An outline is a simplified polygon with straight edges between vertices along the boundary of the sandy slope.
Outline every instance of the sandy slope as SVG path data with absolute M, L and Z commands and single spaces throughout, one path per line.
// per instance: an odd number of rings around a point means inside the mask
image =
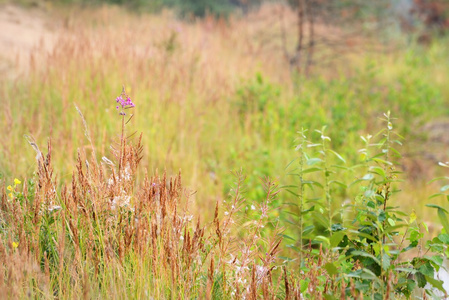
M 39 48 L 43 48 L 47 51 L 51 51 L 55 38 L 57 28 L 56 23 L 42 8 L 32 8 L 28 9 L 10 5 L 0 5 L 0 79 L 11 78 L 16 78 L 20 75 L 26 73 L 29 63 L 30 54 L 34 52 Z

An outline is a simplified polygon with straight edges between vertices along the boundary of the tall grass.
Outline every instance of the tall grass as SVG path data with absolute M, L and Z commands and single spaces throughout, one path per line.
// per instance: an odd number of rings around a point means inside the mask
M 346 162 L 341 156 L 323 144 L 331 139 L 319 130 L 321 144 L 308 143 L 308 147 L 318 147 L 321 158 L 310 156 L 305 148 L 305 136 L 301 133 L 301 146 L 299 196 L 299 249 L 292 243 L 285 249 L 281 239 L 295 240 L 294 231 L 287 226 L 295 223 L 272 215 L 280 191 L 276 183 L 268 178 L 264 180 L 264 200 L 256 202 L 243 198 L 245 177 L 239 172 L 230 199 L 216 202 L 212 223 L 190 212 L 193 192 L 183 188 L 181 174 L 169 180 L 166 173 L 150 175 L 147 170 L 142 180 L 137 180 L 137 172 L 142 159 L 142 134 L 133 138 L 126 126 L 132 120 L 134 104 L 123 89 L 121 96 L 116 100 L 118 121 L 121 125 L 120 135 L 112 146 L 111 159 L 104 157 L 99 162 L 94 145 L 89 156 L 84 149 L 79 149 L 71 181 L 58 183 L 52 165 L 52 145 L 49 140 L 45 155 L 31 137 L 27 140 L 36 153 L 37 171 L 35 176 L 23 183 L 18 179 L 1 192 L 0 215 L 0 290 L 7 298 L 102 298 L 108 295 L 119 298 L 236 298 L 334 299 L 347 297 L 360 298 L 369 295 L 375 298 L 410 297 L 416 293 L 415 287 L 425 288 L 423 294 L 436 295 L 437 289 L 445 294 L 440 280 L 434 278 L 435 272 L 443 267 L 443 254 L 449 242 L 449 235 L 442 233 L 426 245 L 424 255 L 420 250 L 410 258 L 401 254 L 421 246 L 423 233 L 414 213 L 406 220 L 407 214 L 390 205 L 398 173 L 393 168 L 398 152 L 392 146 L 394 133 L 390 113 L 385 114 L 387 129 L 377 135 L 385 137 L 378 143 L 370 143 L 370 136 L 365 139 L 367 146 L 362 152 L 366 158 L 361 171 L 366 174 L 355 181 L 361 192 L 341 210 L 334 211 L 332 200 L 340 191 L 331 188 L 332 182 L 347 188 L 332 170 L 327 152 Z M 85 127 L 86 136 L 93 145 L 84 115 L 78 110 Z M 321 174 L 319 181 L 307 180 L 314 171 Z M 380 146 L 381 152 L 372 154 L 367 149 Z M 325 195 L 317 198 L 314 186 Z M 304 169 L 304 160 L 307 166 L 320 165 Z M 410 241 L 409 247 L 404 245 L 404 240 Z
M 426 142 L 425 125 L 446 115 L 446 45 L 437 42 L 427 50 L 412 46 L 406 50 L 388 53 L 353 55 L 331 67 L 315 65 L 316 74 L 309 78 L 292 78 L 276 39 L 271 37 L 277 31 L 269 5 L 246 18 L 231 18 L 227 23 L 211 19 L 183 24 L 167 12 L 161 15 L 132 15 L 118 9 L 106 7 L 88 11 L 58 12 L 64 26 L 52 53 L 36 50 L 30 57 L 29 74 L 12 81 L 2 80 L 3 112 L 1 122 L 5 132 L 0 138 L 0 175 L 12 189 L 2 191 L 2 233 L 3 291 L 13 298 L 33 296 L 69 298 L 77 297 L 94 298 L 114 294 L 117 298 L 230 297 L 298 297 L 309 294 L 359 297 L 363 293 L 400 294 L 395 270 L 401 264 L 420 270 L 423 280 L 431 281 L 429 265 L 436 270 L 440 265 L 416 253 L 409 256 L 421 258 L 412 264 L 408 258 L 385 249 L 369 251 L 358 245 L 359 259 L 351 260 L 351 254 L 334 248 L 349 246 L 341 244 L 354 212 L 341 206 L 356 201 L 366 203 L 385 194 L 392 179 L 389 157 L 384 158 L 385 179 L 373 179 L 368 159 L 377 154 L 356 151 L 360 148 L 359 136 L 378 131 L 382 125 L 377 118 L 388 108 L 397 119 L 394 129 L 408 141 L 401 151 L 406 157 L 396 163 L 431 166 L 447 158 L 435 156 L 432 161 L 417 160 L 416 155 L 431 156 L 439 151 Z M 421 211 L 434 186 L 421 184 L 438 173 L 429 167 L 410 173 L 405 168 L 404 182 L 395 184 L 405 191 L 393 201 L 408 215 L 404 239 L 414 243 L 425 234 L 418 219 L 413 221 L 411 203 L 416 212 Z M 366 209 L 361 219 L 375 214 L 382 226 L 361 223 L 350 230 L 364 230 L 363 226 L 385 238 L 363 241 L 376 249 L 394 242 L 396 249 L 405 249 L 393 233 L 397 233 L 384 215 L 390 213 L 394 224 L 404 222 L 384 205 Z M 125 119 L 119 119 L 113 102 L 122 83 L 137 107 L 130 122 L 133 129 L 124 134 Z M 308 137 L 301 136 L 299 179 L 287 175 L 286 167 L 294 156 L 296 130 L 309 127 Z M 357 279 L 362 269 L 369 269 L 376 278 L 376 286 L 365 287 L 367 278 Z M 383 263 L 379 272 L 361 258 L 380 254 Z M 273 178 L 283 186 L 297 186 L 298 195 L 292 196 L 268 179 L 262 185 L 260 178 Z M 434 212 L 428 208 L 418 216 L 432 221 Z M 369 186 L 350 185 L 356 177 Z M 50 138 L 47 154 L 38 150 Z M 13 185 L 15 177 L 31 179 Z M 353 234 L 347 233 L 347 241 L 357 241 Z M 172 179 L 166 174 L 178 174 L 181 168 L 183 174 Z M 336 269 L 352 276 L 338 277 Z M 393 263 L 385 265 L 386 255 Z M 129 137 L 135 131 L 143 134 Z M 422 74 L 435 74 L 434 79 Z M 327 131 L 314 131 L 325 126 Z
M 441 74 L 444 46 L 437 44 L 427 52 L 408 51 L 389 55 L 380 54 L 352 60 L 354 67 L 344 69 L 336 65 L 332 73 L 323 67 L 324 78 L 290 80 L 287 66 L 275 45 L 264 45 L 263 23 L 252 20 L 265 17 L 264 12 L 246 19 L 229 20 L 230 24 L 209 20 L 188 24 L 182 23 L 170 16 L 135 16 L 107 7 L 94 11 L 63 12 L 65 28 L 51 53 L 35 51 L 30 58 L 30 75 L 2 85 L 3 105 L 2 123 L 5 129 L 2 139 L 0 163 L 3 177 L 28 176 L 34 171 L 29 162 L 33 154 L 25 148 L 24 134 L 32 134 L 41 145 L 50 136 L 56 146 L 64 146 L 65 155 L 55 153 L 54 161 L 64 178 L 68 178 L 77 148 L 84 145 L 83 132 L 79 130 L 81 123 L 73 106 L 74 101 L 83 111 L 92 131 L 97 133 L 96 147 L 107 156 L 107 147 L 118 126 L 111 122 L 113 111 L 106 102 L 116 94 L 116 88 L 124 83 L 130 94 L 139 99 L 140 110 L 135 115 L 136 130 L 144 132 L 144 163 L 152 170 L 166 168 L 172 174 L 181 168 L 193 189 L 202 186 L 195 197 L 210 205 L 226 194 L 232 180 L 229 171 L 241 168 L 245 170 L 254 197 L 261 198 L 262 191 L 258 186 L 258 177 L 267 175 L 282 176 L 291 156 L 290 152 L 297 128 L 320 128 L 326 124 L 334 148 L 348 158 L 353 157 L 358 135 L 374 131 L 378 126 L 375 118 L 388 108 L 400 119 L 400 130 L 415 148 L 414 138 L 427 134 L 416 130 L 432 119 L 445 114 L 446 108 L 443 100 L 447 94 L 443 81 L 421 75 L 426 73 Z
M 95 298 L 111 295 L 118 298 L 183 298 L 238 297 L 255 294 L 274 295 L 280 293 L 279 286 L 274 284 L 272 274 L 281 240 L 275 228 L 271 236 L 262 233 L 264 227 L 271 222 L 267 219 L 270 204 L 278 192 L 275 183 L 266 180 L 266 200 L 256 205 L 260 215 L 257 221 L 244 224 L 248 235 L 236 237 L 239 232 L 238 228 L 246 218 L 241 216 L 246 204 L 240 193 L 244 177 L 238 174 L 235 190 L 228 204 L 217 201 L 212 224 L 202 225 L 201 216 L 192 216 L 189 210 L 192 192 L 183 188 L 181 174 L 173 178 L 168 178 L 165 173 L 152 175 L 147 173 L 139 185 L 136 181 L 137 170 L 142 157 L 141 135 L 132 141 L 126 136 L 124 111 L 120 110 L 122 132 L 114 147 L 112 161 L 104 158 L 100 164 L 94 155 L 89 157 L 82 149 L 79 153 L 71 181 L 58 188 L 52 165 L 52 146 L 49 141 L 47 154 L 42 153 L 35 143 L 31 143 L 37 154 L 38 171 L 35 178 L 23 183 L 16 179 L 13 186 L 8 187 L 8 196 L 3 189 L 0 220 L 2 241 L 0 258 L 3 267 L 0 273 L 2 294 L 10 298 L 38 297 L 67 299 L 80 297 Z M 129 108 L 129 103 L 123 107 Z

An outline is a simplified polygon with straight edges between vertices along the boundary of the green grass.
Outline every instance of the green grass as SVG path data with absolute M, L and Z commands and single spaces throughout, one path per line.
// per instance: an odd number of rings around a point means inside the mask
M 91 63 L 67 65 L 63 69 L 50 65 L 48 70 L 34 73 L 23 82 L 3 84 L 4 106 L 8 114 L 3 121 L 5 131 L 2 142 L 0 167 L 5 178 L 26 177 L 32 175 L 34 153 L 23 138 L 24 134 L 31 134 L 41 146 L 51 137 L 56 150 L 54 159 L 62 178 L 68 178 L 72 171 L 70 167 L 76 156 L 77 148 L 87 145 L 81 123 L 73 104 L 77 104 L 85 115 L 90 132 L 100 155 L 108 156 L 108 147 L 116 132 L 114 100 L 122 83 L 132 88 L 130 93 L 138 106 L 133 121 L 133 129 L 143 133 L 145 165 L 150 171 L 167 169 L 170 174 L 182 169 L 191 188 L 197 190 L 199 203 L 209 203 L 226 194 L 232 178 L 230 171 L 242 168 L 247 175 L 251 197 L 260 198 L 261 190 L 257 189 L 260 177 L 284 178 L 286 166 L 294 156 L 292 151 L 297 130 L 301 128 L 317 129 L 326 124 L 333 148 L 354 163 L 357 158 L 357 150 L 361 144 L 359 136 L 376 130 L 379 126 L 378 117 L 389 108 L 398 120 L 397 129 L 405 138 L 405 153 L 411 149 L 425 149 L 424 141 L 415 139 L 426 135 L 420 129 L 425 123 L 447 116 L 446 94 L 443 83 L 425 74 L 445 74 L 441 72 L 443 45 L 435 45 L 424 58 L 411 50 L 396 59 L 383 55 L 365 60 L 352 75 L 341 75 L 334 79 L 300 78 L 296 89 L 289 84 L 277 83 L 261 71 L 242 79 L 227 90 L 215 92 L 212 86 L 196 91 L 194 86 L 200 86 L 204 75 L 199 74 L 189 79 L 182 78 L 176 65 L 168 64 L 166 73 L 175 73 L 159 83 L 155 76 L 165 76 L 155 70 L 161 62 L 155 61 L 139 73 L 140 80 L 133 74 L 141 61 L 131 61 L 130 67 L 123 67 L 112 58 L 97 58 Z
M 426 173 L 400 174 L 404 182 L 396 184 L 405 191 L 393 200 L 408 215 L 415 209 L 419 220 L 434 221 L 435 211 L 425 208 L 428 198 L 437 188 L 424 183 L 440 173 L 436 161 L 428 161 L 413 154 L 440 152 L 439 148 L 430 145 L 422 128 L 427 123 L 440 119 L 445 120 L 448 113 L 447 99 L 449 95 L 447 84 L 449 69 L 446 40 L 435 41 L 428 49 L 413 44 L 394 52 L 354 55 L 332 69 L 316 66 L 315 72 L 308 78 L 291 76 L 281 54 L 271 49 L 248 56 L 248 51 L 258 45 L 257 35 L 251 35 L 254 24 L 241 20 L 230 20 L 230 24 L 199 22 L 191 24 L 180 23 L 169 16 L 135 16 L 116 9 L 102 8 L 95 11 L 79 11 L 65 16 L 70 22 L 65 35 L 61 36 L 52 54 L 34 53 L 42 63 L 31 68 L 28 75 L 14 81 L 2 80 L 1 87 L 3 112 L 0 123 L 3 128 L 0 150 L 0 175 L 8 186 L 16 178 L 33 178 L 36 171 L 36 153 L 23 136 L 32 135 L 43 152 L 49 138 L 52 142 L 52 161 L 59 188 L 71 182 L 79 149 L 83 161 L 91 156 L 92 148 L 86 136 L 83 120 L 75 109 L 75 103 L 83 113 L 99 162 L 103 155 L 114 161 L 110 146 L 120 140 L 121 128 L 114 101 L 124 86 L 136 105 L 133 118 L 127 127 L 128 133 L 142 132 L 143 159 L 136 173 L 136 186 L 143 181 L 145 172 L 176 174 L 182 169 L 184 187 L 192 192 L 189 210 L 207 224 L 213 221 L 215 204 L 228 198 L 236 178 L 231 171 L 240 170 L 247 178 L 244 185 L 245 207 L 264 203 L 267 194 L 260 180 L 266 177 L 273 178 L 282 186 L 298 184 L 288 164 L 299 155 L 294 151 L 299 129 L 308 128 L 308 140 L 319 143 L 321 134 L 314 131 L 326 125 L 326 134 L 332 140 L 326 145 L 344 157 L 346 168 L 362 164 L 358 150 L 365 146 L 360 136 L 378 132 L 384 126 L 379 119 L 388 110 L 394 118 L 394 131 L 405 137 L 399 150 L 405 157 L 399 164 L 415 159 L 426 166 Z M 130 298 L 141 297 L 149 289 L 159 298 L 183 293 L 191 286 L 181 284 L 175 291 L 162 266 L 130 251 L 102 275 L 103 288 L 94 285 L 93 265 L 77 265 L 77 270 L 64 269 L 63 283 L 67 299 L 84 291 L 82 274 L 86 274 L 92 297 L 101 297 L 112 291 Z M 278 218 L 284 222 L 291 212 L 298 215 L 298 211 L 285 204 L 298 200 L 282 188 L 271 204 L 270 220 Z M 331 187 L 332 201 L 324 206 L 323 212 L 338 211 L 344 201 L 357 199 L 362 187 L 357 185 L 350 188 Z M 355 171 L 338 171 L 333 178 L 347 184 L 364 175 Z M 198 280 L 204 283 L 196 285 L 191 295 L 202 295 L 207 288 L 207 266 L 202 266 Z M 326 226 L 315 217 L 307 217 L 306 221 L 318 224 L 315 235 L 326 234 Z M 54 271 L 57 265 L 55 260 L 50 277 L 42 281 L 44 286 L 49 279 L 54 286 L 60 277 Z M 286 235 L 297 235 L 297 227 L 282 223 Z M 297 255 L 286 248 L 290 242 L 284 239 L 282 253 L 286 256 Z M 309 199 L 322 197 L 321 191 L 315 190 L 306 192 Z M 140 269 L 159 268 L 158 278 L 150 277 L 148 272 Z M 339 161 L 337 157 L 330 155 L 325 159 L 330 167 Z M 76 273 L 77 286 L 71 291 L 71 271 Z M 142 276 L 133 286 L 127 287 L 136 272 Z M 229 259 L 228 252 L 220 257 L 216 249 L 217 262 Z M 319 174 L 311 173 L 309 180 L 323 181 Z M 247 29 L 247 37 L 235 31 L 238 26 Z M 62 216 L 52 230 L 62 230 Z M 311 151 L 308 158 L 319 156 L 318 151 Z M 244 234 L 235 228 L 236 237 L 243 238 Z M 100 247 L 104 233 L 97 233 Z M 435 203 L 445 206 L 444 201 L 433 199 Z M 80 251 L 89 256 L 86 245 Z M 252 220 L 258 216 L 245 216 Z

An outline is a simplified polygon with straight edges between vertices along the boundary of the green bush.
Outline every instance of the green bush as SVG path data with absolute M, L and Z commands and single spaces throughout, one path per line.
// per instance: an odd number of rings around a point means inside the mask
M 359 151 L 362 163 L 348 167 L 344 158 L 328 147 L 330 140 L 324 133 L 324 129 L 316 132 L 320 135 L 319 142 L 311 142 L 307 140 L 305 130 L 301 131 L 297 149 L 300 154 L 298 168 L 291 173 L 298 178 L 298 184 L 285 187 L 298 200 L 287 203 L 290 212 L 284 221 L 292 225 L 291 231 L 295 236 L 283 235 L 288 239 L 296 242 L 289 247 L 298 251 L 300 268 L 305 274 L 310 271 L 311 265 L 321 265 L 328 273 L 318 278 L 321 282 L 317 286 L 329 285 L 330 292 L 322 291 L 325 299 L 334 299 L 332 290 L 345 290 L 346 295 L 360 295 L 374 299 L 396 299 L 400 297 L 410 298 L 418 288 L 425 289 L 426 294 L 445 293 L 441 281 L 434 278 L 437 271 L 444 267 L 443 262 L 449 241 L 449 236 L 444 232 L 431 241 L 427 242 L 425 251 L 418 250 L 424 243 L 424 233 L 427 227 L 424 223 L 418 223 L 416 213 L 407 214 L 393 203 L 398 194 L 397 185 L 400 173 L 396 169 L 397 161 L 401 157 L 397 147 L 401 145 L 402 137 L 393 131 L 392 117 L 388 113 L 384 115 L 385 128 L 374 136 L 361 137 L 366 146 Z M 335 205 L 334 200 L 342 196 L 336 196 L 339 190 L 354 189 L 358 192 L 354 198 L 350 198 L 339 207 Z M 341 172 L 352 172 L 357 179 L 349 185 L 341 181 Z M 440 207 L 431 204 L 437 208 L 442 224 L 449 226 L 446 216 L 447 211 Z M 321 246 L 321 250 L 313 253 L 307 245 Z M 308 287 L 310 281 L 303 284 Z M 441 191 L 446 191 L 447 185 Z
M 228 0 L 221 1 L 217 0 L 58 0 L 56 1 L 65 4 L 99 5 L 101 4 L 120 5 L 126 7 L 132 11 L 139 12 L 143 11 L 152 12 L 156 12 L 165 7 L 169 7 L 173 8 L 183 17 L 203 17 L 209 14 L 216 16 L 226 16 L 230 14 L 235 7 L 232 1 Z

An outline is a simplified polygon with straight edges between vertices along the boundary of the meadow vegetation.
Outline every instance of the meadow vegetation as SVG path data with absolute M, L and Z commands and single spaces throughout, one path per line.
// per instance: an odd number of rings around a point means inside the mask
M 65 10 L 53 9 L 62 30 L 51 52 L 37 49 L 30 54 L 28 68 L 15 78 L 1 78 L 2 106 L 0 148 L 0 177 L 3 181 L 0 206 L 0 294 L 13 298 L 71 298 L 226 299 L 232 298 L 343 299 L 392 299 L 418 297 L 441 297 L 446 294 L 436 274 L 443 266 L 449 242 L 447 214 L 447 184 L 429 180 L 444 175 L 447 158 L 444 135 L 434 131 L 447 123 L 447 46 L 443 38 L 426 47 L 397 39 L 394 49 L 359 54 L 356 48 L 367 41 L 360 37 L 347 55 L 314 66 L 312 74 L 307 77 L 292 72 L 282 54 L 275 26 L 274 6 L 267 5 L 247 16 L 218 20 L 211 17 L 189 23 L 178 20 L 168 10 L 157 15 L 133 14 L 116 7 Z

